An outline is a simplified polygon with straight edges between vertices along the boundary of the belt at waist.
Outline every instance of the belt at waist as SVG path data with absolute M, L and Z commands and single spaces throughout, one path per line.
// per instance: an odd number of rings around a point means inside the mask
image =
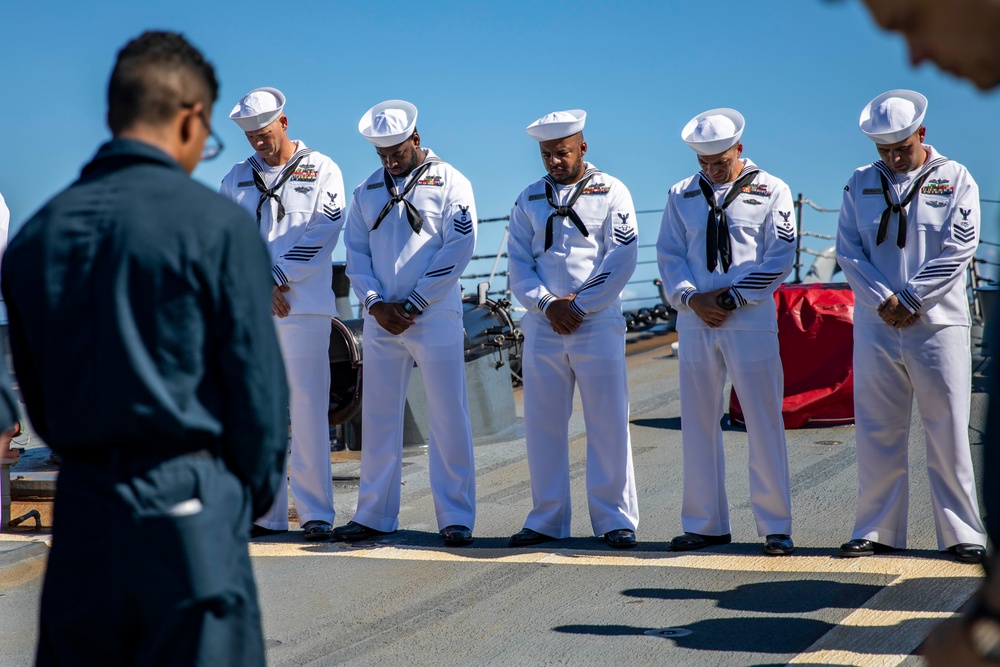
M 182 443 L 169 446 L 160 446 L 138 445 L 134 446 L 78 447 L 67 450 L 58 450 L 57 454 L 67 461 L 82 462 L 96 464 L 119 462 L 161 461 L 184 456 L 199 458 L 218 458 L 220 448 L 201 445 L 185 447 Z

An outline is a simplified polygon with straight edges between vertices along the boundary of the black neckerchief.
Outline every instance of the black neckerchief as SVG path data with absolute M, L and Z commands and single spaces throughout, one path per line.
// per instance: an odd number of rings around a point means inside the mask
M 914 180 L 909 189 L 898 205 L 893 203 L 890 193 L 890 186 L 884 169 L 879 169 L 879 175 L 883 194 L 887 207 L 882 213 L 876 237 L 876 245 L 883 243 L 887 239 L 889 223 L 892 213 L 898 213 L 898 223 L 896 244 L 901 250 L 906 244 L 907 212 L 906 207 L 919 192 L 926 178 L 939 166 L 947 162 L 946 158 L 939 157 L 932 160 L 927 164 L 924 172 Z
M 279 176 L 272 187 L 266 188 L 263 172 L 255 158 L 250 157 L 254 184 L 261 193 L 256 212 L 256 219 L 259 226 L 262 207 L 267 199 L 272 198 L 277 201 L 278 206 L 276 222 L 280 222 L 285 214 L 283 204 L 278 192 L 293 174 L 300 161 L 313 151 L 305 149 L 296 153 Z
M 420 213 L 414 205 L 405 198 L 417 184 L 422 175 L 435 163 L 441 163 L 439 159 L 428 155 L 420 166 L 413 172 L 409 182 L 401 193 L 397 192 L 395 181 L 387 169 L 383 169 L 383 175 L 385 186 L 391 197 L 377 217 L 371 231 L 376 230 L 387 215 L 395 206 L 402 202 L 406 211 L 408 221 L 414 233 L 420 234 L 424 221 Z
M 574 224 L 584 237 L 589 237 L 589 233 L 582 220 L 572 207 L 581 195 L 587 184 L 598 171 L 594 169 L 589 169 L 578 183 L 569 198 L 566 205 L 561 206 L 556 203 L 554 197 L 554 186 L 558 185 L 549 176 L 545 176 L 545 194 L 548 203 L 554 210 L 547 219 L 544 251 L 548 250 L 553 242 L 553 223 L 555 217 L 569 217 Z
M 699 185 L 709 207 L 706 231 L 706 259 L 708 271 L 714 271 L 717 264 L 717 255 L 721 260 L 723 272 L 727 273 L 732 261 L 732 254 L 728 221 L 725 209 L 732 203 L 741 192 L 743 187 L 753 181 L 759 171 L 756 167 L 745 165 L 742 174 L 731 186 L 721 205 L 717 204 L 711 181 L 705 172 L 700 172 Z

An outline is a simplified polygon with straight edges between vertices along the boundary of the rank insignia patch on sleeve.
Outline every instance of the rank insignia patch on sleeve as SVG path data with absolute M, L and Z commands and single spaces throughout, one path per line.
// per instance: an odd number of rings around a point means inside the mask
M 973 223 L 969 218 L 974 209 L 969 209 L 959 208 L 958 210 L 961 216 L 961 220 L 956 221 L 953 231 L 955 239 L 966 245 L 976 239 L 976 233 Z
M 628 221 L 631 213 L 617 213 L 620 223 L 614 226 L 613 232 L 614 240 L 620 245 L 628 245 L 634 242 L 637 237 L 636 231 Z
M 781 221 L 776 224 L 776 233 L 778 238 L 789 243 L 793 243 L 795 240 L 795 231 L 794 226 L 790 219 L 791 215 L 791 211 L 785 212 L 778 209 L 777 213 L 781 217 Z
M 342 215 L 342 209 L 336 204 L 337 193 L 328 191 L 325 193 L 329 199 L 329 202 L 323 204 L 323 214 L 332 221 L 335 222 L 339 221 Z
M 473 231 L 473 222 L 469 215 L 469 210 L 470 206 L 463 206 L 459 205 L 460 212 L 458 217 L 453 218 L 454 225 L 456 231 L 463 235 L 467 235 Z

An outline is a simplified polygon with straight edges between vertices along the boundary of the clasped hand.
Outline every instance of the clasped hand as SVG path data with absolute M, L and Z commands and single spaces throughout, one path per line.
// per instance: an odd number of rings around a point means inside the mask
M 899 300 L 894 294 L 881 303 L 877 311 L 880 317 L 888 326 L 895 328 L 904 328 L 916 322 L 920 317 L 919 313 L 911 313 Z
M 383 329 L 393 335 L 399 335 L 405 331 L 414 324 L 415 315 L 405 312 L 402 303 L 381 301 L 373 304 L 369 309 L 370 314 Z

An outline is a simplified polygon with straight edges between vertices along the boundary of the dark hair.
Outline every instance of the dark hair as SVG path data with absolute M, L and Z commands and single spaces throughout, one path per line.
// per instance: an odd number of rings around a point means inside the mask
M 181 34 L 163 31 L 148 31 L 126 44 L 119 53 L 108 86 L 108 125 L 115 135 L 139 122 L 156 125 L 168 122 L 183 104 L 199 102 L 210 108 L 217 98 L 218 84 L 213 67 Z

